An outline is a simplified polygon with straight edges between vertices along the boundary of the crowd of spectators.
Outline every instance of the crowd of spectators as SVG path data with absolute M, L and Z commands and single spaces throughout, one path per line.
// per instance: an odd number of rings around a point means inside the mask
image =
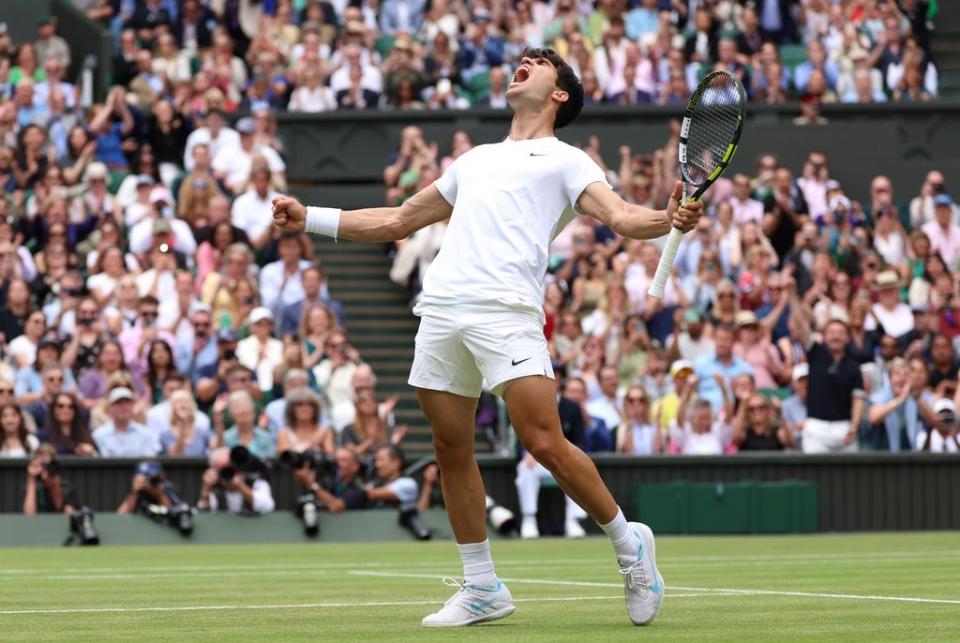
M 77 0 L 90 17 L 111 26 L 117 40 L 112 87 L 103 102 L 88 105 L 68 75 L 72 53 L 51 19 L 40 23 L 36 41 L 17 42 L 0 26 L 0 455 L 24 457 L 46 442 L 60 455 L 149 457 L 205 454 L 240 445 L 259 458 L 315 449 L 332 458 L 344 449 L 368 463 L 380 447 L 400 445 L 407 429 L 392 420 L 396 398 L 377 397 L 375 374 L 349 342 L 342 308 L 329 294 L 323 269 L 307 236 L 278 232 L 265 214 L 273 197 L 287 187 L 284 144 L 273 115 L 279 110 L 460 107 L 480 103 L 502 108 L 511 66 L 526 46 L 552 46 L 566 56 L 584 80 L 588 103 L 681 102 L 700 76 L 719 66 L 739 74 L 755 101 L 922 100 L 936 94 L 936 71 L 927 51 L 936 2 L 819 1 L 693 2 L 484 2 L 389 0 L 378 3 Z M 684 242 L 662 303 L 644 297 L 659 256 L 659 242 L 626 241 L 592 221 L 580 220 L 558 237 L 546 292 L 547 334 L 564 395 L 580 413 L 564 426 L 587 449 L 645 453 L 706 453 L 760 448 L 956 450 L 957 338 L 960 333 L 960 225 L 943 176 L 932 170 L 912 201 L 896 200 L 889 178 L 876 176 L 867 203 L 854 202 L 831 176 L 828 156 L 815 151 L 796 173 L 769 154 L 757 160 L 755 172 L 721 180 L 709 195 L 709 216 Z M 676 123 L 668 143 L 650 155 L 619 148 L 619 166 L 607 167 L 594 137 L 584 147 L 628 200 L 652 206 L 664 203 L 676 177 Z M 396 204 L 428 184 L 473 143 L 468 132 L 457 132 L 446 157 L 411 126 L 383 171 L 388 203 Z M 444 238 L 442 222 L 399 244 L 391 279 L 415 286 Z M 835 381 L 824 396 L 807 396 L 807 382 Z M 807 51 L 791 68 L 779 54 L 790 47 Z M 801 428 L 820 421 L 816 440 Z
M 318 72 L 316 32 L 264 19 L 260 25 L 279 30 L 290 44 L 281 58 L 264 31 L 235 50 L 228 9 L 216 21 L 207 6 L 187 2 L 93 2 L 84 7 L 97 20 L 121 16 L 113 85 L 102 103 L 82 105 L 80 88 L 66 79 L 72 53 L 51 19 L 40 23 L 37 40 L 13 44 L 9 32 L 0 28 L 0 456 L 34 456 L 30 480 L 56 456 L 107 457 L 207 456 L 224 468 L 223 454 L 241 445 L 255 458 L 270 461 L 284 453 L 311 453 L 311 460 L 357 461 L 363 483 L 380 479 L 376 453 L 389 446 L 395 460 L 407 427 L 395 424 L 393 410 L 398 398 L 377 395 L 375 373 L 349 341 L 343 307 L 330 296 L 322 264 L 306 234 L 282 233 L 270 224 L 270 200 L 287 186 L 284 148 L 272 111 L 287 104 L 255 98 L 261 89 L 271 96 L 280 81 L 273 74 L 265 87 L 260 80 L 265 69 L 292 61 Z M 324 20 L 329 5 L 312 4 L 304 10 L 315 26 Z M 275 4 L 278 22 L 292 11 L 289 3 Z M 241 118 L 227 115 L 235 109 L 251 110 Z
M 873 177 L 867 201 L 855 201 L 832 175 L 828 155 L 814 150 L 797 173 L 768 153 L 757 158 L 754 171 L 723 178 L 706 194 L 707 214 L 681 244 L 663 301 L 646 296 L 665 240 L 626 240 L 592 218 L 579 217 L 555 238 L 544 294 L 545 328 L 557 376 L 561 418 L 566 436 L 590 452 L 717 454 L 756 450 L 802 450 L 811 453 L 869 450 L 957 452 L 958 373 L 960 346 L 960 214 L 941 171 L 931 170 L 913 195 L 898 197 L 888 176 Z M 618 149 L 619 164 L 608 167 L 593 136 L 583 146 L 626 200 L 655 208 L 667 200 L 678 177 L 676 154 L 679 125 L 673 122 L 667 142 L 651 154 L 637 154 L 625 145 Z M 395 204 L 432 181 L 452 160 L 472 147 L 468 133 L 459 131 L 450 142 L 451 156 L 437 160 L 438 142 L 426 141 L 420 128 L 409 125 L 384 172 L 387 200 Z M 391 276 L 417 291 L 419 280 L 442 242 L 446 222 L 438 223 L 399 243 Z M 535 498 L 542 472 L 529 456 L 522 461 L 517 490 Z
M 938 74 L 928 46 L 938 7 L 937 0 L 596 0 L 517 0 L 389 0 L 355 3 L 321 0 L 202 0 L 73 0 L 91 18 L 111 28 L 117 43 L 111 72 L 115 83 L 128 87 L 130 100 L 147 116 L 160 98 L 170 102 L 171 123 L 193 119 L 215 106 L 226 111 L 266 109 L 317 112 L 339 109 L 453 109 L 477 106 L 505 107 L 505 89 L 525 47 L 551 47 L 565 57 L 584 81 L 586 104 L 682 104 L 700 78 L 713 69 L 726 69 L 741 78 L 752 101 L 771 103 L 800 99 L 806 103 L 840 102 L 926 101 L 938 95 Z M 44 21 L 38 41 L 14 44 L 0 38 L 0 84 L 31 112 L 21 112 L 21 122 L 59 112 L 69 116 L 78 99 L 62 79 L 71 62 L 69 47 L 54 33 L 54 23 Z

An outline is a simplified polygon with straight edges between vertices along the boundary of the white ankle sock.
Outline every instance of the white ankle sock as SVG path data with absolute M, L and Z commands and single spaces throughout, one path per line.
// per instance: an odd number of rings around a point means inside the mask
M 484 587 L 493 587 L 497 582 L 492 559 L 489 540 L 487 539 L 479 543 L 463 544 L 457 545 L 463 563 L 464 575 L 464 583 Z
M 623 512 L 618 507 L 618 514 L 607 524 L 598 524 L 604 532 L 608 535 L 615 550 L 618 555 L 628 555 L 632 553 L 632 541 L 630 537 L 629 525 L 624 516 Z

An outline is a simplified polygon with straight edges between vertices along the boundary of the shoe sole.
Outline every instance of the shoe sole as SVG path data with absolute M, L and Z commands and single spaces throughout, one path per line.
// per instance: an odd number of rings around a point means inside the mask
M 486 615 L 465 621 L 454 623 L 421 623 L 422 627 L 439 628 L 462 627 L 492 621 L 507 617 L 514 613 L 516 606 L 512 604 L 501 609 Z
M 654 568 L 661 590 L 659 594 L 659 602 L 657 605 L 657 609 L 653 616 L 647 621 L 639 622 L 634 621 L 635 625 L 645 626 L 651 623 L 657 617 L 662 606 L 665 590 L 665 586 L 663 578 L 656 564 L 655 539 L 652 530 L 646 525 L 642 523 L 633 523 L 637 525 L 643 536 L 644 540 L 644 545 L 648 547 L 652 559 L 654 563 Z

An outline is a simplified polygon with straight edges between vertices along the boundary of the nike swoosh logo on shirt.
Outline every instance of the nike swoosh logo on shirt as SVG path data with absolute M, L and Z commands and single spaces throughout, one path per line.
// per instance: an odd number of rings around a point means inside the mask
M 529 154 L 531 157 L 542 156 L 547 156 L 550 154 L 542 153 L 536 153 L 532 152 Z
M 530 357 L 529 357 L 524 359 L 517 361 L 519 360 L 513 359 L 511 363 L 513 367 L 520 364 L 532 358 Z

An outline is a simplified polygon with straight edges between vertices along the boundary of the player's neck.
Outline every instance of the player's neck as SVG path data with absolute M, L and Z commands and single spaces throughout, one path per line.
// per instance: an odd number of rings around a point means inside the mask
M 554 137 L 555 133 L 551 115 L 549 120 L 544 116 L 550 116 L 542 112 L 516 112 L 513 117 L 510 130 L 509 139 L 513 141 L 530 140 L 534 139 Z

